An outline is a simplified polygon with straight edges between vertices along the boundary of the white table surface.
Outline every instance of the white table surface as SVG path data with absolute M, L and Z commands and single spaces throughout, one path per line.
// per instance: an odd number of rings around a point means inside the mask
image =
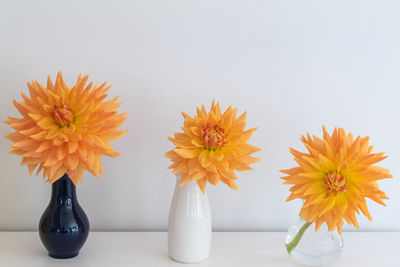
M 235 267 L 272 266 L 276 267 L 295 266 L 302 266 L 296 264 L 288 257 L 283 244 L 286 233 L 278 232 L 237 232 L 213 233 L 213 241 L 211 254 L 208 260 L 201 263 L 191 265 L 178 263 L 168 258 L 167 249 L 167 234 L 163 232 L 91 232 L 87 241 L 77 258 L 62 260 L 50 258 L 42 245 L 37 232 L 0 232 L 0 267 L 47 267 L 68 266 L 79 267 L 83 266 L 100 267 L 135 266 L 139 267 L 156 266 L 174 266 Z M 340 259 L 331 266 L 339 267 L 400 267 L 400 233 L 386 232 L 347 232 L 342 234 L 344 239 L 344 251 Z

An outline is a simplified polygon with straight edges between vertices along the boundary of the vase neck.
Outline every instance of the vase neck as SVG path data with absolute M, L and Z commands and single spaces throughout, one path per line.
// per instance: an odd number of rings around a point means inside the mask
M 180 186 L 181 175 L 176 175 L 177 180 L 176 181 L 176 190 L 187 190 L 198 191 L 200 194 L 205 195 L 207 195 L 207 189 L 204 194 L 203 193 L 198 185 L 196 181 L 189 181 L 184 184 L 185 185 Z
M 69 199 L 76 200 L 76 188 L 75 186 L 70 179 L 66 173 L 62 177 L 52 184 L 52 200 L 59 200 L 61 201 L 65 199 Z

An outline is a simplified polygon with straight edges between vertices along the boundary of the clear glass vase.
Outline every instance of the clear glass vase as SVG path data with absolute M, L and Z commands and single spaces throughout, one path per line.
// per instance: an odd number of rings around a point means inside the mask
M 297 223 L 290 228 L 285 241 L 287 250 L 291 258 L 298 263 L 311 266 L 325 266 L 331 264 L 339 258 L 343 251 L 343 240 L 341 235 L 339 235 L 337 231 L 329 231 L 327 226 L 325 223 L 315 232 L 315 223 L 309 223 L 302 219 L 300 219 Z

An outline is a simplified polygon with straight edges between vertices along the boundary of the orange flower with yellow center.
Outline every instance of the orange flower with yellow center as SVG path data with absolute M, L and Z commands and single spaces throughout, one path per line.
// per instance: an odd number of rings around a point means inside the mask
M 245 130 L 246 122 L 246 111 L 237 119 L 237 108 L 233 109 L 230 105 L 222 115 L 218 102 L 217 104 L 213 101 L 210 112 L 206 112 L 204 104 L 201 109 L 197 108 L 197 116 L 192 117 L 182 112 L 184 119 L 183 133 L 175 133 L 175 137 L 167 137 L 177 147 L 164 155 L 174 162 L 169 168 L 176 174 L 181 174 L 180 186 L 190 181 L 195 181 L 204 193 L 207 181 L 215 186 L 220 181 L 237 190 L 239 189 L 235 183 L 237 177 L 234 171 L 253 170 L 249 165 L 261 160 L 250 155 L 261 150 L 247 143 L 256 128 Z
M 310 223 L 315 222 L 316 230 L 326 221 L 329 230 L 337 229 L 340 234 L 344 221 L 359 228 L 356 216 L 361 211 L 369 220 L 373 220 L 367 208 L 366 198 L 370 198 L 379 204 L 386 205 L 382 200 L 389 198 L 378 187 L 377 180 L 393 177 L 388 170 L 374 165 L 387 157 L 382 153 L 372 153 L 373 147 L 369 145 L 369 137 L 358 137 L 354 139 L 351 133 L 347 134 L 343 128 L 335 128 L 331 136 L 323 126 L 323 139 L 307 134 L 307 137 L 303 136 L 301 138 L 309 153 L 303 153 L 290 148 L 290 151 L 299 167 L 280 171 L 288 175 L 281 178 L 285 180 L 284 184 L 292 184 L 291 194 L 286 200 L 303 199 L 304 203 L 300 212 L 300 216 Z
M 119 97 L 103 102 L 107 95 L 106 93 L 111 86 L 106 86 L 106 83 L 92 87 L 92 83 L 86 85 L 89 76 L 79 77 L 75 85 L 71 89 L 66 85 L 60 72 L 54 85 L 49 76 L 46 89 L 36 81 L 29 83 L 30 98 L 21 92 L 23 102 L 12 101 L 14 105 L 22 116 L 22 118 L 15 118 L 9 117 L 5 122 L 16 131 L 10 132 L 6 137 L 14 143 L 10 149 L 10 153 L 22 156 L 21 165 L 28 165 L 30 175 L 37 168 L 37 175 L 43 170 L 43 179 L 51 183 L 55 182 L 66 172 L 76 186 L 82 179 L 83 174 L 86 169 L 97 177 L 103 170 L 100 155 L 106 155 L 112 157 L 121 155 L 114 150 L 108 142 L 116 140 L 123 136 L 126 131 L 117 130 L 126 119 L 126 113 L 118 114 L 116 110 L 122 104 L 116 102 Z

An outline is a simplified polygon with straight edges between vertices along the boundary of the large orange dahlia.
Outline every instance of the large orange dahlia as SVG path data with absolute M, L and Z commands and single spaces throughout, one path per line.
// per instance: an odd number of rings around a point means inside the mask
M 253 170 L 249 165 L 261 160 L 250 155 L 261 150 L 247 143 L 256 128 L 245 130 L 246 122 L 246 111 L 237 119 L 237 109 L 230 106 L 222 115 L 219 104 L 213 101 L 210 112 L 206 112 L 204 104 L 201 109 L 197 108 L 197 116 L 192 117 L 182 112 L 184 119 L 183 133 L 175 133 L 174 137 L 167 137 L 176 147 L 164 155 L 169 158 L 174 162 L 168 169 L 174 169 L 172 173 L 181 174 L 180 186 L 190 181 L 195 181 L 204 193 L 207 181 L 215 186 L 220 181 L 237 190 L 239 189 L 235 183 L 237 177 L 234 171 Z
M 344 221 L 357 227 L 359 227 L 356 215 L 362 212 L 369 220 L 373 220 L 367 208 L 366 197 L 380 204 L 385 205 L 382 199 L 389 199 L 378 187 L 377 181 L 386 178 L 391 178 L 390 170 L 374 165 L 387 157 L 382 153 L 372 153 L 373 147 L 369 145 L 369 137 L 358 137 L 354 139 L 351 133 L 347 134 L 343 128 L 335 128 L 331 136 L 323 126 L 323 138 L 308 135 L 300 137 L 309 153 L 303 153 L 291 148 L 290 151 L 298 165 L 300 166 L 280 171 L 288 175 L 283 177 L 284 183 L 294 185 L 290 188 L 291 194 L 286 200 L 301 199 L 305 201 L 299 215 L 310 223 L 315 222 L 316 231 L 325 221 L 330 231 L 336 228 L 340 234 Z
M 10 149 L 10 153 L 22 156 L 21 165 L 28 165 L 30 175 L 37 168 L 37 175 L 43 170 L 43 179 L 51 183 L 55 182 L 66 172 L 76 186 L 82 179 L 83 174 L 86 169 L 97 177 L 103 170 L 100 155 L 106 155 L 112 157 L 121 155 L 113 150 L 109 142 L 120 138 L 127 131 L 117 130 L 126 119 L 126 113 L 117 114 L 117 108 L 122 104 L 116 102 L 118 97 L 105 101 L 106 93 L 111 86 L 97 84 L 93 87 L 93 83 L 86 84 L 89 76 L 79 77 L 75 85 L 71 89 L 66 85 L 59 71 L 54 85 L 49 76 L 46 89 L 38 81 L 28 82 L 30 97 L 21 92 L 23 102 L 12 101 L 23 118 L 9 117 L 4 121 L 16 131 L 10 132 L 6 137 L 14 143 Z

